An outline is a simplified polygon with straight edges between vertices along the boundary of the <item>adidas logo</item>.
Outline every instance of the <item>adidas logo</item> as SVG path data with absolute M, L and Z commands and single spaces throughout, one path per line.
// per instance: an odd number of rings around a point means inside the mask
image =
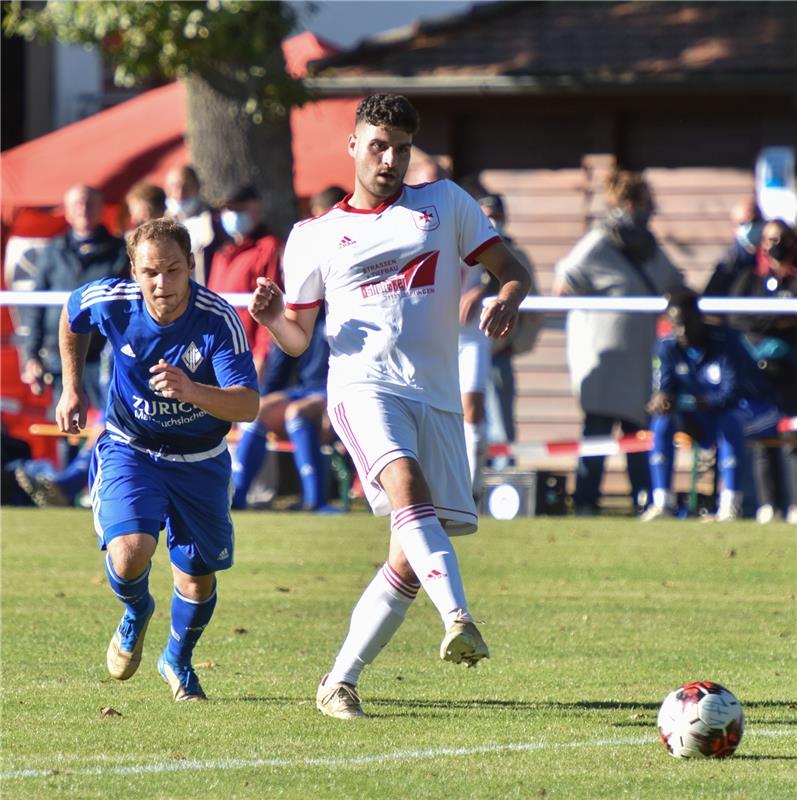
M 356 244 L 355 240 L 354 240 L 349 237 L 344 235 L 340 241 L 338 246 L 341 248 Z
M 229 553 L 228 548 L 224 547 L 217 556 L 217 560 L 223 560 L 228 558 L 229 557 Z
M 447 577 L 447 573 L 443 573 L 435 569 L 433 569 L 427 574 L 426 579 L 429 580 L 434 580 L 442 578 Z
M 120 348 L 120 352 L 125 355 L 131 358 L 136 358 L 136 355 L 129 343 L 127 343 Z

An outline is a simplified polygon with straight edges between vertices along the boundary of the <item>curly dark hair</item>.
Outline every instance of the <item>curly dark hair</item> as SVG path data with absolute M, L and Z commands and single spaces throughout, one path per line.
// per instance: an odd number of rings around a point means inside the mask
M 366 97 L 359 105 L 355 114 L 356 123 L 365 122 L 373 126 L 398 128 L 414 136 L 420 127 L 420 119 L 418 114 L 407 98 L 402 95 L 388 94 L 376 94 Z
M 189 231 L 181 224 L 169 218 L 164 217 L 152 220 L 141 225 L 131 232 L 127 240 L 126 247 L 131 263 L 133 263 L 138 246 L 144 241 L 166 241 L 171 240 L 177 243 L 189 262 L 191 254 L 191 243 Z

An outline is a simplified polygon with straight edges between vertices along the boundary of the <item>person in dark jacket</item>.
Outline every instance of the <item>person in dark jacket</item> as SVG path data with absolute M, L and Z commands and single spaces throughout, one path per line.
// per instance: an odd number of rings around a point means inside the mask
M 797 416 L 797 313 L 783 314 L 735 314 L 730 317 L 730 324 L 742 332 L 747 346 L 771 388 L 774 399 L 783 415 Z M 730 295 L 736 297 L 792 299 L 797 308 L 797 231 L 784 220 L 770 220 L 763 227 L 757 263 L 740 273 L 730 291 Z M 785 438 L 781 447 L 758 444 L 753 447 L 753 468 L 758 496 L 757 520 L 761 523 L 769 523 L 781 508 L 785 508 L 786 521 L 797 525 L 797 442 L 792 439 Z
M 55 239 L 36 256 L 35 289 L 39 291 L 71 291 L 85 283 L 103 278 L 125 276 L 129 267 L 124 241 L 111 235 L 100 222 L 103 202 L 101 193 L 90 185 L 76 185 L 67 190 L 64 197 L 64 214 L 70 229 L 63 235 Z M 22 379 L 35 393 L 40 394 L 47 383 L 52 383 L 56 399 L 61 393 L 61 364 L 58 346 L 58 330 L 61 306 L 38 306 L 29 314 L 30 330 L 23 344 L 23 360 Z M 84 380 L 92 405 L 100 409 L 105 405 L 100 378 L 100 357 L 105 341 L 100 335 L 91 338 L 86 360 Z
M 736 519 L 741 507 L 740 475 L 745 455 L 745 415 L 739 407 L 757 393 L 753 363 L 737 332 L 724 325 L 706 325 L 698 306 L 698 296 L 688 288 L 670 294 L 667 311 L 673 332 L 659 341 L 653 394 L 648 405 L 654 439 L 650 458 L 653 504 L 641 517 L 643 522 L 674 514 L 676 503 L 671 487 L 674 458 L 674 433 L 685 431 L 703 447 L 718 446 L 717 461 L 723 483 L 716 520 L 721 521 Z M 772 408 L 762 409 L 773 412 L 772 424 L 777 415 Z
M 735 203 L 731 213 L 731 220 L 734 227 L 734 240 L 717 264 L 703 292 L 703 296 L 727 296 L 735 281 L 741 273 L 756 264 L 756 251 L 761 239 L 761 234 L 764 224 L 761 212 L 753 197 Z

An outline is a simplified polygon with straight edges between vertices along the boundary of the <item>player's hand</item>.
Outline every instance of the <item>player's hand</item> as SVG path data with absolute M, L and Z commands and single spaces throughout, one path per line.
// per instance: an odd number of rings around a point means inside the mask
M 507 337 L 514 327 L 518 312 L 517 305 L 495 298 L 487 303 L 482 309 L 479 328 L 488 336 L 497 338 Z
M 655 392 L 652 396 L 646 407 L 646 412 L 653 416 L 661 416 L 669 414 L 673 408 L 673 397 L 665 392 Z
M 65 387 L 57 404 L 55 414 L 56 423 L 61 433 L 76 434 L 87 427 L 88 398 L 84 390 L 73 390 Z
M 161 359 L 149 370 L 152 375 L 149 382 L 150 388 L 158 395 L 163 397 L 182 401 L 191 402 L 191 392 L 195 384 L 180 367 L 168 364 L 165 360 Z
M 38 358 L 30 358 L 26 362 L 20 376 L 22 383 L 27 384 L 34 395 L 38 396 L 42 395 L 45 389 L 46 385 L 52 383 L 52 375 L 45 373 L 42 363 Z
M 485 293 L 481 287 L 473 287 L 462 295 L 460 299 L 459 312 L 460 325 L 464 325 L 473 318 L 480 308 Z
M 283 294 L 275 282 L 268 278 L 258 277 L 257 284 L 248 308 L 250 314 L 258 324 L 265 326 L 283 314 L 284 309 Z

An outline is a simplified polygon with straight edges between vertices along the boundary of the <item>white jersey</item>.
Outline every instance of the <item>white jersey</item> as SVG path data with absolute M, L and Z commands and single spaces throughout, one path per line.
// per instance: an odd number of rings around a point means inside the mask
M 448 179 L 418 186 L 407 186 L 373 211 L 351 208 L 345 199 L 324 215 L 297 224 L 288 238 L 284 255 L 285 298 L 288 309 L 309 308 L 326 302 L 327 335 L 331 351 L 328 390 L 330 408 L 346 398 L 351 388 L 379 389 L 447 411 L 461 412 L 457 362 L 461 261 L 475 265 L 479 253 L 500 239 L 474 199 Z

